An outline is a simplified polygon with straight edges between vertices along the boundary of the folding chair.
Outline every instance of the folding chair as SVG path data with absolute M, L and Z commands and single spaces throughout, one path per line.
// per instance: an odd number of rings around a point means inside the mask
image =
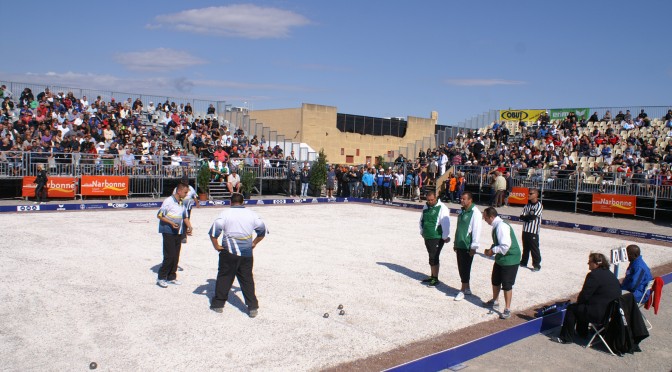
M 588 323 L 589 332 L 591 332 L 592 336 L 584 348 L 589 348 L 593 346 L 593 344 L 597 342 L 596 338 L 598 338 L 607 349 L 611 355 L 616 356 L 606 341 L 603 337 L 611 321 L 613 316 L 617 313 L 620 308 L 620 299 L 615 299 L 617 300 L 612 301 L 607 308 L 604 318 L 601 324 L 593 323 Z
M 642 315 L 642 317 L 646 324 L 647 330 L 651 330 L 653 326 L 644 314 L 643 310 L 642 310 L 645 304 L 643 300 L 648 292 L 650 297 L 651 291 L 656 280 L 652 280 L 648 282 L 646 287 L 644 293 L 640 299 L 638 306 Z

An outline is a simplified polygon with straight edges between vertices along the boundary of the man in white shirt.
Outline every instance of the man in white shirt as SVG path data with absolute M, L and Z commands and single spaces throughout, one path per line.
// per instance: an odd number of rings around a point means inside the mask
M 241 182 L 240 177 L 237 173 L 237 171 L 234 167 L 232 170 L 231 168 L 231 173 L 228 177 L 227 182 L 227 187 L 230 193 L 240 193 L 241 187 Z

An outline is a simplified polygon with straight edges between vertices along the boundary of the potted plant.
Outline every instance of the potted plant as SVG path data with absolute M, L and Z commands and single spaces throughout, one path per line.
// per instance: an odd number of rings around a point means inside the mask
M 209 192 L 209 185 L 211 178 L 211 171 L 207 163 L 208 162 L 203 161 L 201 165 L 198 172 L 197 177 L 197 182 L 198 194 L 199 200 L 204 201 L 208 200 Z
M 327 158 L 323 148 L 321 149 L 318 155 L 317 161 L 313 165 L 311 168 L 310 177 L 310 186 L 315 196 L 321 196 L 323 186 L 326 184 L 327 172 Z
M 240 174 L 241 180 L 241 190 L 245 198 L 245 199 L 249 199 L 254 188 L 255 187 L 257 178 L 254 172 L 244 168 Z

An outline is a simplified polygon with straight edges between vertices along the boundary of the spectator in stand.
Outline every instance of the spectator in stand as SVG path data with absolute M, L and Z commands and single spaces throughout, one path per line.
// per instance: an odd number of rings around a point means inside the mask
M 232 170 L 231 168 L 231 174 L 228 176 L 227 181 L 227 187 L 230 193 L 240 193 L 241 187 L 241 182 L 240 177 L 238 174 L 237 169 L 233 168 Z
M 612 120 L 612 118 L 611 114 L 609 110 L 607 110 L 601 121 L 607 122 Z
M 591 116 L 588 121 L 591 122 L 599 122 L 599 120 L 597 112 L 594 112 Z

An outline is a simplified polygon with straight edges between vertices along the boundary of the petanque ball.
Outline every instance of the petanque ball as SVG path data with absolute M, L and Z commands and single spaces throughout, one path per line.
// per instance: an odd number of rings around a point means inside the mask
M 341 309 L 343 309 L 343 305 L 341 304 L 339 304 L 338 307 L 339 311 Z
M 92 370 L 97 368 L 97 363 L 95 362 L 91 362 L 89 366 L 90 370 L 91 368 Z
M 329 313 L 325 313 L 323 316 L 324 318 L 328 318 L 329 317 Z
M 339 315 L 345 315 L 345 310 L 340 310 Z

